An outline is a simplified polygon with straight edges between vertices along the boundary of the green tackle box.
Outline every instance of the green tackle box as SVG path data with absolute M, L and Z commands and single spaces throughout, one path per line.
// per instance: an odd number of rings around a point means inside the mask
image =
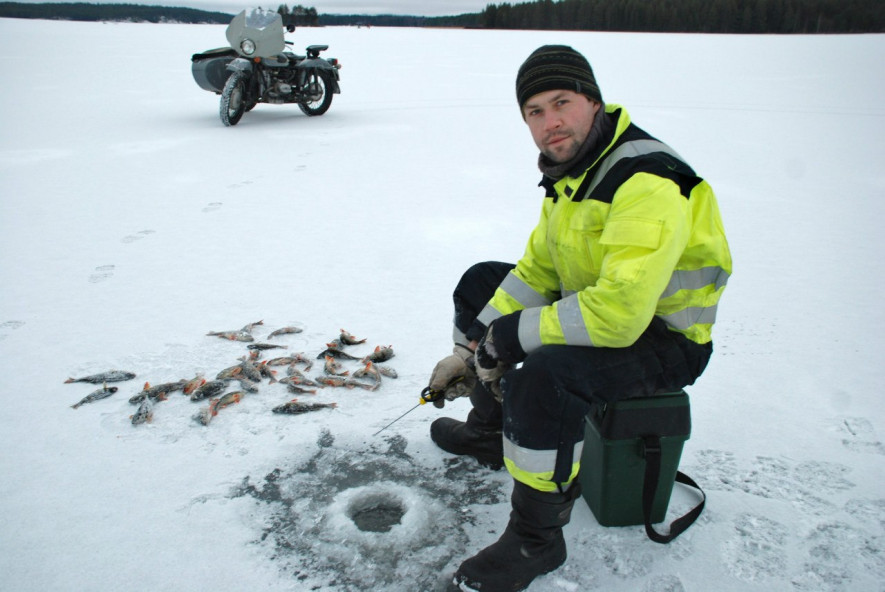
M 600 526 L 621 526 L 645 524 L 642 502 L 646 465 L 644 456 L 646 436 L 660 437 L 661 459 L 659 480 L 651 511 L 650 523 L 661 523 L 665 518 L 684 443 L 689 438 L 691 426 L 688 394 L 681 390 L 676 392 L 662 392 L 649 397 L 627 399 L 604 405 L 594 406 L 585 419 L 585 437 L 579 477 L 584 497 Z

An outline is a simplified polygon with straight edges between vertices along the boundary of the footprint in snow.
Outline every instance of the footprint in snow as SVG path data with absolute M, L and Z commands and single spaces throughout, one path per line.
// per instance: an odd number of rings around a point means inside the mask
M 232 184 L 227 187 L 229 189 L 237 189 L 251 185 L 254 182 L 252 181 L 246 180 L 248 181 L 244 181 L 237 183 Z
M 127 243 L 131 243 L 142 239 L 151 234 L 156 232 L 153 230 L 142 230 L 132 235 L 128 235 L 122 238 L 120 242 Z
M 674 575 L 666 575 L 652 579 L 645 584 L 644 592 L 685 592 L 685 587 L 679 578 Z
M 846 590 L 871 590 L 870 584 L 881 582 L 885 574 L 885 557 L 883 557 L 883 539 L 869 534 L 842 522 L 820 523 L 805 539 L 807 561 L 805 562 L 802 574 L 793 579 L 794 590 L 805 592 L 834 592 Z
M 213 212 L 217 210 L 222 206 L 222 202 L 212 202 L 205 206 L 202 210 L 203 213 L 208 213 Z
M 748 582 L 759 583 L 775 578 L 780 578 L 787 567 L 786 545 L 789 532 L 784 525 L 763 516 L 751 514 L 743 514 L 736 517 L 733 529 L 733 536 L 723 544 L 722 553 L 724 564 L 735 577 Z
M 843 435 L 842 443 L 845 448 L 853 452 L 878 454 L 879 455 L 885 455 L 885 446 L 876 436 L 876 430 L 872 423 L 867 418 L 861 417 L 841 419 L 840 430 Z
M 95 268 L 95 271 L 89 276 L 88 281 L 91 283 L 99 283 L 104 281 L 112 277 L 115 267 L 114 265 L 103 265 Z
M 870 525 L 878 524 L 881 532 L 885 533 L 885 499 L 852 499 L 847 502 L 845 506 L 846 513 L 858 520 L 861 524 Z
M 0 340 L 6 339 L 11 331 L 13 331 L 26 324 L 22 321 L 11 320 L 0 323 Z

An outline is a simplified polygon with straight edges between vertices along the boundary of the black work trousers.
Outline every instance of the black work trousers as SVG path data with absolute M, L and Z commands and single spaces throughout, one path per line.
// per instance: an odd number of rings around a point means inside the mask
M 543 346 L 529 353 L 524 362 L 502 378 L 503 406 L 498 405 L 481 384 L 471 398 L 474 405 L 474 418 L 488 425 L 500 422 L 504 432 L 507 467 L 516 479 L 536 488 L 551 489 L 539 486 L 538 480 L 560 484 L 570 482 L 577 473 L 584 428 L 584 418 L 591 406 L 626 398 L 649 396 L 660 390 L 677 390 L 693 383 L 705 368 L 712 351 L 712 344 L 697 344 L 679 333 L 669 330 L 663 320 L 656 317 L 635 343 L 623 348 L 585 347 L 558 345 Z M 475 319 L 514 265 L 500 262 L 484 262 L 473 266 L 464 273 L 454 292 L 455 327 L 470 339 L 480 339 L 486 328 Z

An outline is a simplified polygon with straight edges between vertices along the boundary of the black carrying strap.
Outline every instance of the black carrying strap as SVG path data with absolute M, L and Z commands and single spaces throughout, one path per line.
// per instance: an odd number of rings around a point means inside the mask
M 651 524 L 651 514 L 653 504 L 659 484 L 662 454 L 660 436 L 645 436 L 643 439 L 646 464 L 643 488 L 643 495 L 642 502 L 646 533 L 652 541 L 663 544 L 669 543 L 693 524 L 703 511 L 706 499 L 703 491 L 691 478 L 681 472 L 677 471 L 675 481 L 697 489 L 701 497 L 700 503 L 687 513 L 671 523 L 669 533 L 665 535 L 657 532 Z

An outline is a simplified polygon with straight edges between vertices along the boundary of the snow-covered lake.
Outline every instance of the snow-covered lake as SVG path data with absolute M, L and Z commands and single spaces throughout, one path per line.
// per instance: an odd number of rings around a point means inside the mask
M 430 422 L 445 412 L 463 419 L 470 403 L 420 407 L 377 437 L 375 431 L 413 406 L 436 361 L 450 352 L 451 292 L 463 269 L 478 260 L 517 260 L 540 209 L 536 150 L 515 106 L 513 85 L 517 67 L 532 50 L 545 43 L 568 43 L 588 55 L 607 101 L 625 105 L 636 123 L 674 147 L 716 190 L 736 262 L 714 334 L 716 353 L 705 375 L 691 389 L 693 429 L 681 466 L 707 490 L 707 509 L 698 523 L 668 547 L 647 541 L 642 527 L 602 528 L 582 501 L 566 531 L 570 555 L 565 567 L 534 582 L 532 592 L 871 591 L 885 582 L 885 415 L 883 411 L 885 171 L 885 79 L 881 75 L 885 36 L 722 36 L 351 28 L 300 29 L 290 36 L 297 49 L 324 42 L 342 63 L 341 88 L 326 116 L 308 119 L 294 106 L 260 105 L 232 129 L 221 126 L 217 97 L 198 88 L 190 75 L 190 54 L 225 44 L 224 26 L 78 23 L 0 19 L 0 426 L 0 589 L 14 591 L 441 590 L 458 563 L 497 538 L 509 515 L 510 476 L 440 452 L 427 437 Z M 210 378 L 246 353 L 244 344 L 205 336 L 258 321 L 257 341 L 287 325 L 304 331 L 271 340 L 289 347 L 264 354 L 319 353 L 343 328 L 368 342 L 348 350 L 364 356 L 376 345 L 392 345 L 398 379 L 385 379 L 377 391 L 326 388 L 300 399 L 338 405 L 300 417 L 272 414 L 269 409 L 295 396 L 267 381 L 202 427 L 191 419 L 202 406 L 177 393 L 156 405 L 152 423 L 133 427 L 129 399 L 144 386 L 204 375 Z M 362 532 L 345 515 L 368 496 L 390 496 L 406 513 L 389 533 Z M 63 381 L 112 369 L 137 373 L 114 396 L 70 409 L 96 386 Z M 677 490 L 670 513 L 685 511 L 694 498 Z

